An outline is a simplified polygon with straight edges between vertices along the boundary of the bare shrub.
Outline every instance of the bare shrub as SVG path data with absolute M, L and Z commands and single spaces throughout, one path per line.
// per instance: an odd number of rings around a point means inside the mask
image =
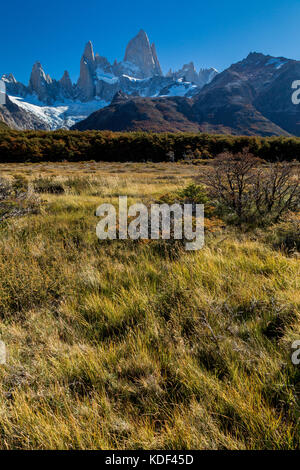
M 296 165 L 291 162 L 278 162 L 268 164 L 266 168 L 262 169 L 260 168 L 254 176 L 251 190 L 251 194 L 255 203 L 255 207 L 258 215 L 263 217 L 267 216 L 276 222 L 288 211 L 296 211 L 300 203 L 300 169 L 299 164 Z
M 213 161 L 212 166 L 200 179 L 205 183 L 210 193 L 210 196 L 214 198 L 223 214 L 231 215 L 237 224 L 246 223 L 253 223 L 260 225 L 269 222 L 277 222 L 288 211 L 296 211 L 300 205 L 300 169 L 299 164 L 288 162 L 279 162 L 263 165 L 261 160 L 250 153 L 247 148 L 241 152 L 236 154 L 226 153 L 221 154 Z

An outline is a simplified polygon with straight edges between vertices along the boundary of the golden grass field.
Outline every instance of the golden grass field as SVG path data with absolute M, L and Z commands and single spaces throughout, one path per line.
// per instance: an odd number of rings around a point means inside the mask
M 174 253 L 163 249 L 163 244 L 123 241 L 101 242 L 97 239 L 95 209 L 104 202 L 117 203 L 118 195 L 128 195 L 129 204 L 138 201 L 149 203 L 164 194 L 182 188 L 201 171 L 201 166 L 171 163 L 85 163 L 0 164 L 0 176 L 11 179 L 17 176 L 32 182 L 41 177 L 58 182 L 66 189 L 61 194 L 45 192 L 38 194 L 42 201 L 39 213 L 8 219 L 0 225 L 0 338 L 7 346 L 7 364 L 0 366 L 0 449 L 299 449 L 299 391 L 300 367 L 291 363 L 291 343 L 300 338 L 300 265 L 298 252 L 287 253 L 274 243 L 277 228 L 247 232 L 217 224 L 207 227 L 205 248 L 200 251 L 189 253 L 179 249 Z

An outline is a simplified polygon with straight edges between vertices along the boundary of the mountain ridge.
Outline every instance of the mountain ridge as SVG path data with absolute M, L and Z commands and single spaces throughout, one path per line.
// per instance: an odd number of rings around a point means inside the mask
M 234 135 L 287 136 L 294 134 L 300 136 L 300 108 L 292 104 L 292 84 L 295 79 L 300 76 L 300 62 L 282 57 L 277 58 L 252 51 L 248 56 L 217 75 L 190 99 L 190 106 L 186 112 L 182 111 L 182 124 L 178 125 L 178 115 L 174 121 L 173 131 L 185 130 L 189 127 L 193 127 L 199 131 L 211 133 L 229 133 Z M 130 103 L 118 103 L 114 108 L 108 107 L 94 113 L 88 118 L 74 127 L 74 129 L 98 129 L 113 130 L 118 122 L 118 130 L 134 130 L 138 129 L 160 131 L 173 129 L 169 111 L 167 119 L 153 111 L 158 108 L 154 98 L 148 99 L 148 103 L 142 102 L 137 98 L 131 97 L 137 111 L 136 117 L 132 113 L 132 104 L 130 118 L 131 127 L 126 120 L 126 109 L 130 107 Z M 171 96 L 165 104 L 168 109 L 175 106 Z M 148 120 L 139 118 L 141 107 L 148 116 Z M 181 99 L 184 104 L 183 97 L 176 101 L 176 111 Z M 123 116 L 123 128 L 119 126 L 122 121 Z
M 61 127 L 68 127 L 89 115 L 91 106 L 94 101 L 94 110 L 109 104 L 117 91 L 121 90 L 130 95 L 148 97 L 167 95 L 191 96 L 198 91 L 218 73 L 215 69 L 208 69 L 202 73 L 202 82 L 195 71 L 194 77 L 197 83 L 192 80 L 192 74 L 186 80 L 184 67 L 172 75 L 163 76 L 155 44 L 151 44 L 145 30 L 140 30 L 138 34 L 128 42 L 122 62 L 110 63 L 107 58 L 95 53 L 92 42 L 88 41 L 81 56 L 79 77 L 76 83 L 72 83 L 67 69 L 60 80 L 53 79 L 45 71 L 41 63 L 37 61 L 33 66 L 28 86 L 17 81 L 12 73 L 3 75 L 2 80 L 6 85 L 7 93 L 11 98 L 16 106 L 21 106 L 24 111 L 33 112 L 33 106 L 39 106 L 38 114 L 44 121 L 44 129 L 53 129 Z M 82 104 L 87 103 L 85 115 L 78 116 L 73 112 L 74 104 Z M 58 108 L 51 113 L 49 107 Z M 19 123 L 15 122 L 15 127 L 19 128 Z M 84 106 L 80 107 L 84 113 Z M 69 109 L 63 111 L 64 107 Z
M 91 41 L 87 43 L 80 61 L 80 73 L 77 83 L 72 83 L 67 69 L 59 81 L 51 78 L 44 70 L 40 62 L 34 63 L 28 87 L 18 82 L 12 74 L 3 75 L 2 79 L 5 84 L 8 98 L 7 106 L 0 106 L 0 118 L 14 128 L 25 129 L 52 129 L 65 128 L 84 129 L 84 127 L 98 129 L 117 130 L 183 131 L 190 129 L 196 132 L 224 133 L 267 136 L 274 135 L 300 135 L 300 107 L 292 103 L 292 83 L 300 77 L 300 61 L 252 52 L 244 59 L 232 65 L 220 73 L 213 69 L 201 69 L 197 73 L 193 62 L 186 64 L 178 71 L 170 71 L 164 76 L 162 72 L 154 43 L 151 44 L 145 31 L 141 30 L 128 44 L 122 61 L 110 63 L 105 57 L 95 53 Z M 116 101 L 119 91 L 126 99 Z

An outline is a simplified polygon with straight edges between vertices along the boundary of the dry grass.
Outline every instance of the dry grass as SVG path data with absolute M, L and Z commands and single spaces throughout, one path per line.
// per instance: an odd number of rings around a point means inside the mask
M 299 367 L 291 365 L 291 343 L 300 337 L 299 258 L 274 249 L 264 233 L 243 234 L 229 229 L 207 234 L 206 245 L 200 252 L 188 253 L 180 250 L 174 258 L 153 244 L 115 241 L 108 243 L 98 242 L 95 233 L 96 219 L 93 212 L 104 201 L 116 202 L 119 194 L 129 195 L 129 201 L 148 201 L 185 185 L 201 167 L 171 164 L 113 164 L 91 163 L 73 164 L 0 165 L 1 175 L 12 179 L 17 173 L 32 181 L 43 178 L 59 181 L 63 188 L 63 193 L 39 193 L 44 202 L 42 212 L 6 221 L 1 227 L 0 254 L 0 337 L 8 347 L 8 363 L 0 368 L 0 447 L 7 449 L 299 449 Z

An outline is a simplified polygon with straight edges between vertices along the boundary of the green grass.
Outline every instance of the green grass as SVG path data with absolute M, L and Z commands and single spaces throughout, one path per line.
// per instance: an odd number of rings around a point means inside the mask
M 117 194 L 128 194 L 131 201 L 150 200 L 183 187 L 195 172 L 194 167 L 173 165 L 127 165 L 117 165 L 91 166 L 94 173 L 86 174 L 80 164 L 53 167 L 37 167 L 5 166 L 1 171 L 11 178 L 14 173 L 22 173 L 30 179 L 50 177 L 61 182 L 64 192 L 58 194 L 43 187 L 41 213 L 10 220 L 1 225 L 0 255 L 0 337 L 7 345 L 9 361 L 0 370 L 0 447 L 7 449 L 299 449 L 299 367 L 291 363 L 291 343 L 300 337 L 300 317 L 299 260 L 296 255 L 275 249 L 265 233 L 243 233 L 227 228 L 207 232 L 205 249 L 190 254 L 175 246 L 176 256 L 171 256 L 165 243 L 117 242 L 99 242 L 94 231 L 98 219 L 93 214 L 101 202 L 117 202 Z

